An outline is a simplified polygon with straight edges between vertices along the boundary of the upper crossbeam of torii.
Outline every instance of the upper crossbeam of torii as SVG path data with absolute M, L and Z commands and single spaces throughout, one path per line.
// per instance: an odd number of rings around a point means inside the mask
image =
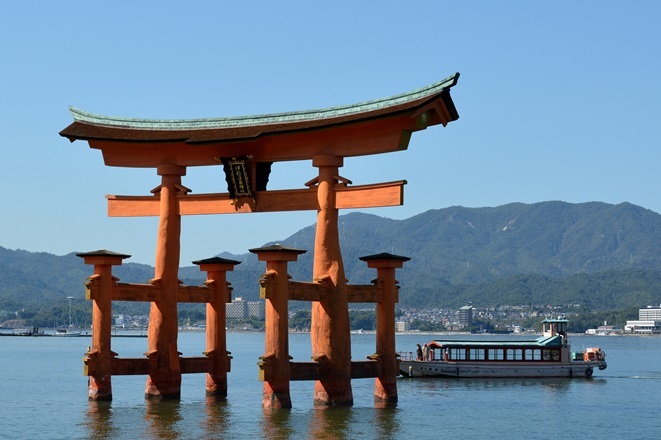
M 459 78 L 458 73 L 439 82 L 407 93 L 357 104 L 333 107 L 317 110 L 237 117 L 176 120 L 159 120 L 111 117 L 90 114 L 74 108 L 70 109 L 75 121 L 59 133 L 72 141 L 87 140 L 91 148 L 101 150 L 106 166 L 155 168 L 174 165 L 185 168 L 192 166 L 219 166 L 223 159 L 246 158 L 251 196 L 237 205 L 227 193 L 189 194 L 185 188 L 177 194 L 180 215 L 307 210 L 316 210 L 316 198 L 313 192 L 306 189 L 265 191 L 271 164 L 279 161 L 308 160 L 321 155 L 331 155 L 339 158 L 383 153 L 407 149 L 412 133 L 437 124 L 445 125 L 459 118 L 449 92 Z M 343 179 L 344 188 L 338 188 L 335 208 L 341 209 L 401 205 L 403 199 L 402 188 L 406 181 L 347 187 L 348 179 Z M 108 215 L 113 216 L 157 216 L 159 212 L 158 190 L 153 196 L 108 196 Z M 316 182 L 312 181 L 307 184 L 312 188 Z

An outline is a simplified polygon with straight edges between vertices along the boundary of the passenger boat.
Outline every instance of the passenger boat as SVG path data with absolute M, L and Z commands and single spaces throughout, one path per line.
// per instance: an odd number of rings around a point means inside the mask
M 436 377 L 481 378 L 591 377 L 595 368 L 602 370 L 606 368 L 605 353 L 599 348 L 588 348 L 581 352 L 571 352 L 567 331 L 568 319 L 547 319 L 542 322 L 544 334 L 536 339 L 525 339 L 491 340 L 485 339 L 463 340 L 434 340 L 427 344 L 427 359 L 414 359 L 412 353 L 400 354 L 400 373 L 407 377 L 423 376 Z

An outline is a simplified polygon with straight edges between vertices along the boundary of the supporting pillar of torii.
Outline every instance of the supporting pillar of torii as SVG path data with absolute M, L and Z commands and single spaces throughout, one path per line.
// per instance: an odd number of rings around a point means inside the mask
M 387 253 L 382 253 L 359 258 L 367 263 L 369 268 L 377 268 L 376 284 L 381 288 L 381 295 L 376 307 L 376 360 L 380 362 L 381 369 L 375 380 L 374 400 L 377 405 L 387 405 L 398 402 L 396 378 L 399 374 L 399 368 L 396 351 L 395 330 L 395 305 L 398 301 L 398 283 L 395 277 L 395 269 L 403 267 L 403 263 L 411 258 Z
M 112 312 L 112 295 L 114 280 L 112 273 L 112 266 L 121 265 L 123 260 L 131 256 L 105 250 L 77 253 L 76 255 L 84 259 L 85 264 L 94 265 L 94 275 L 88 278 L 87 299 L 92 300 L 92 338 L 91 345 L 86 355 L 85 374 L 89 376 L 88 394 L 89 400 L 97 401 L 112 400 L 112 389 L 111 378 L 113 370 L 113 362 L 117 354 L 111 350 Z M 91 285 L 95 285 L 95 289 L 89 289 Z
M 211 397 L 217 397 L 222 398 L 227 396 L 227 374 L 230 370 L 231 356 L 227 350 L 226 335 L 226 304 L 231 302 L 231 288 L 226 275 L 227 271 L 232 271 L 239 261 L 216 257 L 192 262 L 199 266 L 201 271 L 207 271 L 206 285 L 213 290 L 212 298 L 206 305 L 206 349 L 204 353 L 210 360 L 211 364 L 207 372 L 206 383 L 206 396 Z
M 262 407 L 267 408 L 292 408 L 289 384 L 291 378 L 288 336 L 288 293 L 289 277 L 286 263 L 296 261 L 299 255 L 307 251 L 275 245 L 256 249 L 250 249 L 251 252 L 257 255 L 259 261 L 266 261 L 266 271 L 259 283 L 271 283 L 272 287 L 268 293 L 264 289 L 265 309 L 265 354 L 260 359 L 260 377 L 264 383 L 262 399 Z

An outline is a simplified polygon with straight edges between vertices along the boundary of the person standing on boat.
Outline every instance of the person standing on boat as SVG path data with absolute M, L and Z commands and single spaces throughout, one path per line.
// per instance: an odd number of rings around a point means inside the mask
M 416 350 L 416 356 L 418 361 L 424 360 L 423 359 L 423 352 L 420 344 L 418 342 Z
M 424 361 L 427 361 L 428 359 L 428 345 L 426 344 L 424 344 L 422 350 L 422 357 Z

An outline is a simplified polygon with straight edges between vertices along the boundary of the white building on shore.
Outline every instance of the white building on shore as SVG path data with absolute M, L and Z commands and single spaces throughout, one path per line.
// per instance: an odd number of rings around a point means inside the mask
M 627 321 L 624 329 L 626 333 L 641 334 L 661 334 L 661 307 L 648 306 L 647 308 L 639 309 L 639 319 L 637 320 Z
M 647 308 L 639 309 L 639 320 L 650 321 L 661 321 L 661 305 L 657 307 L 653 306 L 648 306 Z
M 226 303 L 226 317 L 229 319 L 236 319 L 255 318 L 261 320 L 265 319 L 265 301 L 244 301 L 241 297 L 237 297 L 230 303 Z

